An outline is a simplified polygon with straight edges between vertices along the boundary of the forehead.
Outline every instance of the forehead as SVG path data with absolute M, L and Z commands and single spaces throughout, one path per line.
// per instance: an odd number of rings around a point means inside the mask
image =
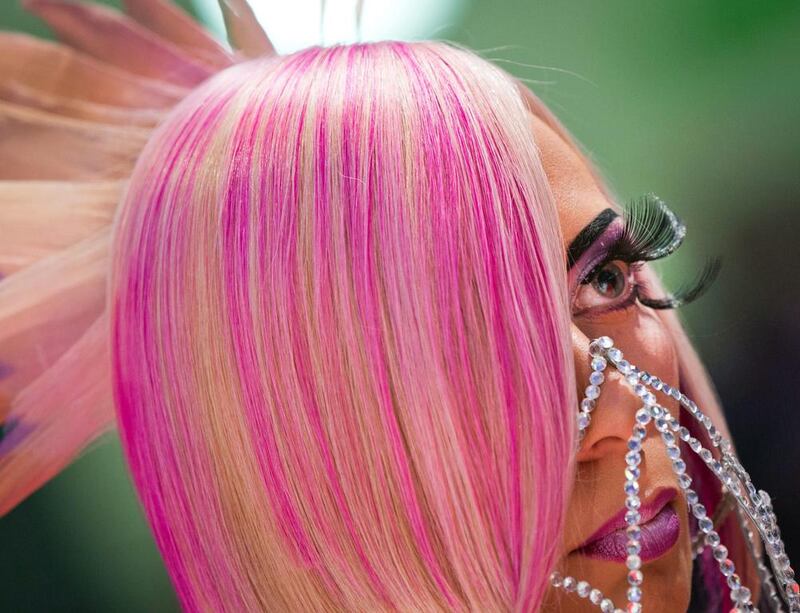
M 557 205 L 559 220 L 565 246 L 569 245 L 578 233 L 602 211 L 613 206 L 600 189 L 586 163 L 565 141 L 539 118 L 533 115 L 533 125 L 534 135 L 541 155 L 542 163 Z

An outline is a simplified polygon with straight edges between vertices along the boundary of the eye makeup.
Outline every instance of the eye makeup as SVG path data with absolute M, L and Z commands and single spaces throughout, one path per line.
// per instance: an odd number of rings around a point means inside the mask
M 624 221 L 616 212 L 610 209 L 605 209 L 579 233 L 575 240 L 571 244 L 567 252 L 570 281 L 570 285 L 575 286 L 589 276 L 589 271 L 594 271 L 607 260 L 607 256 L 614 251 L 615 246 L 621 238 L 624 232 Z M 601 223 L 596 223 L 599 219 Z
M 679 218 L 655 194 L 647 194 L 624 205 L 621 216 L 611 209 L 605 209 L 581 231 L 571 243 L 567 251 L 567 264 L 572 284 L 578 286 L 591 283 L 604 266 L 614 261 L 621 261 L 631 265 L 664 258 L 675 252 L 685 239 L 686 228 Z M 698 298 L 711 285 L 718 273 L 722 262 L 716 258 L 706 263 L 695 280 L 661 298 L 655 298 L 644 295 L 645 285 L 636 284 L 634 289 L 639 301 L 646 306 L 656 309 L 666 309 L 677 308 Z
M 610 208 L 606 208 L 579 232 L 570 244 L 567 251 L 568 270 L 572 269 L 581 259 L 590 259 L 602 250 L 606 249 L 618 239 L 623 228 L 618 213 Z

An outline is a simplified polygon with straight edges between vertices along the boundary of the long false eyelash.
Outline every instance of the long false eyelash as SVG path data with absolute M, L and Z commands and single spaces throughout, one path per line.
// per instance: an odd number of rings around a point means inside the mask
M 686 235 L 686 227 L 674 212 L 669 209 L 663 201 L 654 194 L 650 193 L 631 201 L 623 210 L 624 228 L 621 242 L 631 258 L 637 261 L 650 261 L 663 258 L 675 252 L 682 243 Z M 654 309 L 671 309 L 678 308 L 697 299 L 710 287 L 717 277 L 721 268 L 721 258 L 713 258 L 706 262 L 699 275 L 691 282 L 683 285 L 663 298 L 648 298 L 640 293 L 639 299 L 642 304 Z
M 717 257 L 707 261 L 697 278 L 693 281 L 670 293 L 665 298 L 657 299 L 653 299 L 645 297 L 640 294 L 639 300 L 644 305 L 654 309 L 675 309 L 687 304 L 699 298 L 713 283 L 717 277 L 721 268 L 721 259 Z
M 624 228 L 620 243 L 631 256 L 635 255 L 638 260 L 650 261 L 663 258 L 674 252 L 682 243 L 686 234 L 686 227 L 678 217 L 666 205 L 663 201 L 653 194 L 649 193 L 630 201 L 623 209 Z
M 580 279 L 580 283 L 587 284 L 601 268 L 611 261 L 618 260 L 631 264 L 636 262 L 660 259 L 672 254 L 682 243 L 686 233 L 686 228 L 679 218 L 654 194 L 650 193 L 633 200 L 623 206 L 622 214 L 623 226 L 622 232 L 605 258 L 594 266 L 591 270 Z
M 686 227 L 677 215 L 669 209 L 663 201 L 654 194 L 648 193 L 627 203 L 623 208 L 623 229 L 621 235 L 607 256 L 590 271 L 580 282 L 584 284 L 589 283 L 601 268 L 611 261 L 618 260 L 623 261 L 631 265 L 661 259 L 675 252 L 682 243 L 686 234 Z M 707 262 L 696 279 L 661 299 L 649 298 L 643 295 L 646 288 L 640 286 L 639 301 L 646 306 L 655 309 L 673 309 L 687 304 L 700 297 L 711 285 L 717 277 L 721 267 L 721 258 L 714 258 Z

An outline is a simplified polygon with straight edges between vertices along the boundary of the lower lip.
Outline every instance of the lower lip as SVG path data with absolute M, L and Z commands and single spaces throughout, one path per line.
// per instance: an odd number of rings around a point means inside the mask
M 668 552 L 676 542 L 680 531 L 680 522 L 677 514 L 671 504 L 667 504 L 648 522 L 640 526 L 641 532 L 640 542 L 641 546 L 640 557 L 643 563 L 653 560 Z M 579 552 L 591 558 L 625 563 L 627 556 L 627 547 L 628 537 L 625 530 L 618 530 L 605 536 L 582 547 Z

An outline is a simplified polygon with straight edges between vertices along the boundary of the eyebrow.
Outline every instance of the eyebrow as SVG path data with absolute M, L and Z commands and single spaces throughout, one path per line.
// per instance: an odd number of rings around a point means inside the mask
M 580 258 L 604 232 L 608 227 L 619 215 L 617 212 L 610 208 L 607 208 L 602 211 L 578 233 L 568 246 L 566 254 L 567 256 L 567 269 L 571 269 Z

